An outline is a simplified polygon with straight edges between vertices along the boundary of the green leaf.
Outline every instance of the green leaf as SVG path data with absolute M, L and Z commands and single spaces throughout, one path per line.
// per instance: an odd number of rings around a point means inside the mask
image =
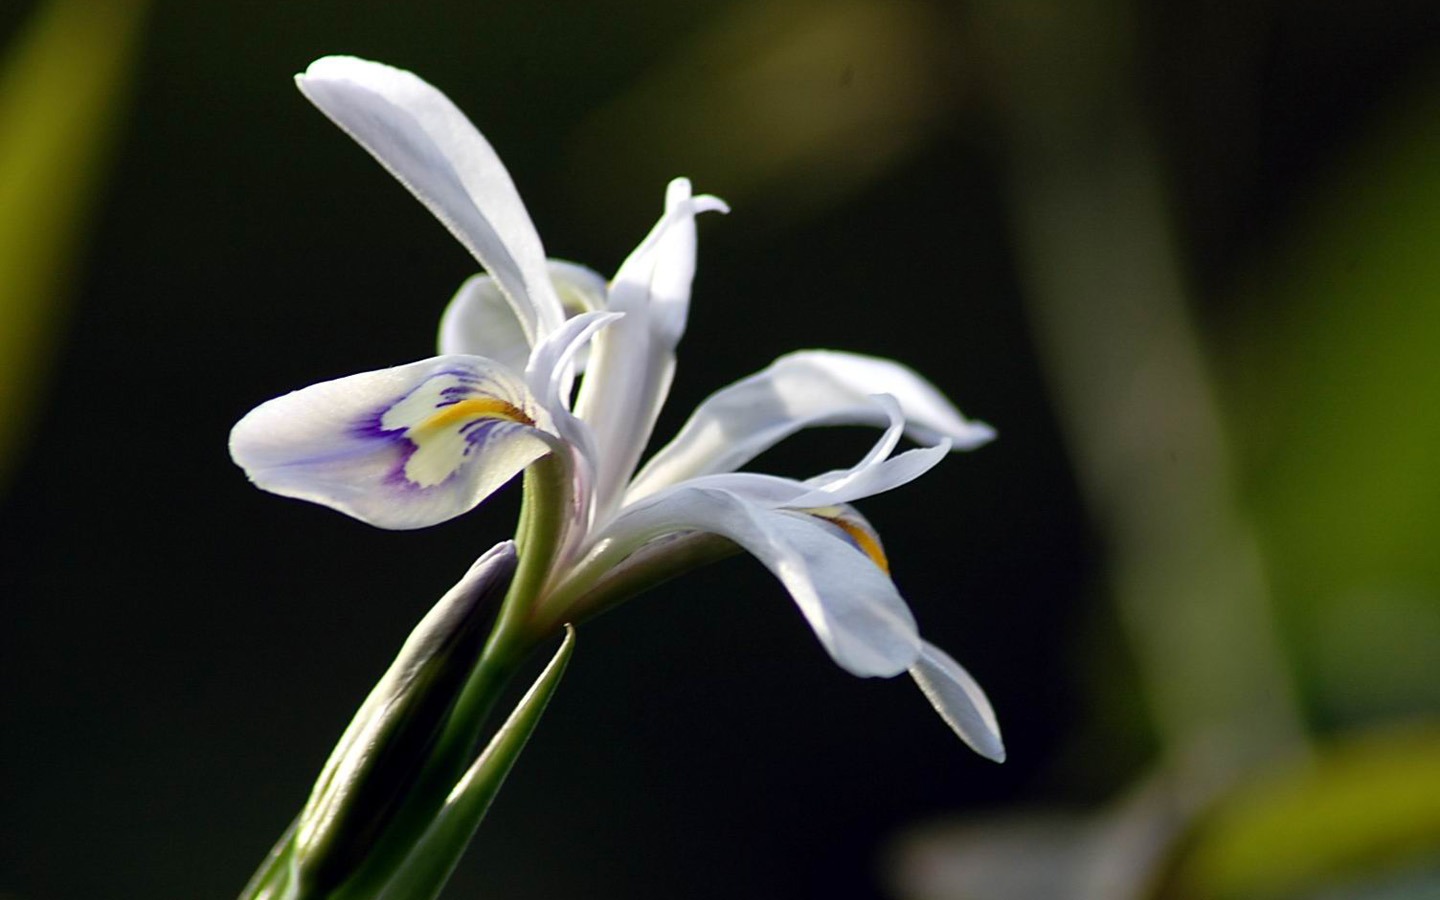
M 1377 117 L 1360 141 L 1336 156 L 1330 169 L 1312 178 L 1285 242 L 1251 282 L 1234 327 L 1219 344 L 1229 387 L 1226 399 L 1252 508 L 1260 525 L 1271 581 L 1298 656 L 1310 698 L 1327 721 L 1358 722 L 1434 709 L 1440 697 L 1440 559 L 1434 547 L 1440 531 L 1440 365 L 1440 215 L 1440 130 L 1434 127 L 1440 83 L 1433 70 Z
M 1373 733 L 1319 748 L 1315 757 L 1253 779 L 1230 794 L 1200 820 L 1187 850 L 1182 854 L 1163 897 L 1215 900 L 1279 898 L 1430 859 L 1440 842 L 1440 728 L 1432 725 L 1377 734 Z
M 564 641 L 550 662 L 479 757 L 455 787 L 434 821 L 377 900 L 432 900 L 439 894 L 537 724 L 564 672 L 576 642 L 574 628 L 567 626 Z
M 143 0 L 53 0 L 42 5 L 0 66 L 0 479 L 4 474 L 18 438 L 34 430 L 23 425 L 36 399 L 81 233 L 102 165 L 106 160 L 131 71 L 139 26 L 146 4 Z

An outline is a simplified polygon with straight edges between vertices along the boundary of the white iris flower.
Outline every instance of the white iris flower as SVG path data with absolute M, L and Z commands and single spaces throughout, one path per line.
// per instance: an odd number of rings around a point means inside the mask
M 974 448 L 994 437 L 989 426 L 965 419 L 939 391 L 908 368 L 888 360 L 830 351 L 797 351 L 702 401 L 678 435 L 636 471 L 673 377 L 676 347 L 685 328 L 696 249 L 695 215 L 727 208 L 715 197 L 694 195 L 684 178 L 670 183 L 661 219 L 610 281 L 582 266 L 548 259 L 511 179 L 490 144 L 443 94 L 410 72 L 350 57 L 325 57 L 296 79 L 308 98 L 376 158 L 438 217 L 487 270 L 464 283 L 442 317 L 438 357 L 313 385 L 262 404 L 234 426 L 231 456 L 261 489 L 326 505 L 382 528 L 411 529 L 443 522 L 469 510 L 529 466 L 519 589 L 529 593 L 517 618 L 530 633 L 545 634 L 737 545 L 755 556 L 782 582 L 834 662 L 856 675 L 890 677 L 908 670 L 947 723 L 978 753 L 999 761 L 1005 756 L 993 713 L 979 686 L 952 658 L 920 639 L 914 619 L 891 580 L 879 539 L 850 503 L 914 480 L 951 451 Z M 759 454 L 804 427 L 842 424 L 880 425 L 883 437 L 856 466 L 803 481 L 736 471 Z M 922 446 L 892 456 L 902 433 Z

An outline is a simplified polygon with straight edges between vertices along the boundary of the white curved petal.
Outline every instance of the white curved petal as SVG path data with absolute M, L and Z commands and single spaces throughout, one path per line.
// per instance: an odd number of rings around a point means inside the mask
M 767 510 L 724 490 L 683 487 L 621 513 L 604 536 L 624 546 L 640 546 L 660 535 L 673 532 L 698 531 L 723 535 L 753 554 L 783 583 L 822 644 L 837 664 L 856 675 L 891 677 L 915 664 L 920 644 L 913 616 L 888 577 L 863 553 L 829 527 L 804 515 Z
M 573 364 L 573 359 L 600 329 L 624 317 L 624 313 L 595 311 L 582 313 L 568 320 L 540 344 L 531 355 L 526 367 L 526 378 L 531 390 L 551 412 L 568 406 L 567 386 L 569 382 L 567 372 Z
M 532 343 L 562 320 L 561 304 L 547 276 L 543 246 L 505 167 L 484 137 L 443 94 L 411 72 L 352 57 L 332 56 L 315 61 L 295 81 L 306 97 L 367 150 L 436 215 L 498 281 Z
M 610 509 L 617 505 L 625 485 L 647 443 L 673 377 L 675 363 L 674 348 L 683 330 L 695 262 L 695 215 L 702 211 L 727 209 L 721 201 L 709 196 L 692 197 L 687 180 L 675 179 L 667 190 L 666 210 L 647 237 L 624 262 L 609 289 L 607 308 L 627 316 L 597 337 L 575 407 L 576 412 L 595 432 L 601 463 L 596 482 L 600 509 Z
M 571 380 L 572 361 L 598 330 L 623 317 L 621 313 L 589 312 L 580 314 L 568 320 L 541 343 L 531 356 L 526 369 L 526 380 L 532 394 L 549 412 L 559 434 L 580 449 L 593 464 L 595 455 L 594 438 L 588 426 L 569 411 L 568 403 Z
M 997 762 L 1004 762 L 1006 755 L 995 714 L 984 692 L 968 672 L 943 651 L 927 642 L 922 642 L 919 657 L 910 669 L 910 673 L 923 693 L 943 719 L 962 740 L 980 755 Z
M 646 498 L 647 502 L 666 493 L 695 487 L 730 491 L 748 501 L 770 509 L 788 509 L 802 511 L 816 507 L 842 505 L 897 488 L 919 477 L 939 463 L 949 452 L 948 441 L 931 447 L 915 448 L 890 459 L 871 463 L 867 466 L 804 481 L 754 472 L 721 473 L 696 477 Z
M 805 507 L 848 503 L 895 489 L 923 475 L 945 458 L 951 450 L 948 439 L 930 447 L 914 448 L 894 457 L 851 470 L 832 479 L 813 479 L 805 484 L 811 488 L 809 493 L 792 499 L 789 505 L 793 507 Z
M 518 371 L 526 366 L 530 344 L 521 321 L 493 278 L 484 274 L 478 274 L 466 280 L 449 303 L 441 319 L 437 348 L 441 355 L 462 354 L 481 356 L 501 362 Z M 586 267 L 565 260 L 547 260 L 549 276 L 567 316 L 604 309 L 607 286 L 603 277 Z M 576 370 L 583 371 L 586 354 L 583 349 L 575 358 Z
M 489 360 L 466 356 L 446 356 L 320 383 L 268 401 L 247 414 L 231 429 L 230 454 L 255 484 L 265 490 L 326 505 L 382 528 L 411 529 L 439 523 L 469 510 L 548 450 L 552 439 L 541 431 L 550 421 L 514 373 Z
M 949 438 L 953 449 L 971 449 L 995 437 L 989 425 L 965 419 L 935 387 L 907 367 L 890 360 L 834 351 L 813 350 L 784 355 L 766 369 L 718 391 L 700 404 L 675 439 L 652 458 L 634 480 L 626 499 L 635 500 L 664 487 L 698 475 L 735 470 L 776 443 L 803 428 L 822 425 L 856 424 L 885 426 L 889 416 L 870 397 L 875 394 L 890 394 L 898 403 L 906 420 L 906 433 L 919 442 L 932 445 Z
M 572 316 L 584 312 L 598 311 L 606 308 L 608 283 L 604 276 L 583 265 L 563 260 L 551 259 L 547 262 L 550 277 L 560 299 L 565 315 Z
M 438 348 L 440 355 L 459 354 L 480 356 L 497 361 L 516 371 L 523 370 L 527 363 L 530 351 L 530 343 L 523 324 L 493 278 L 483 274 L 476 274 L 463 283 L 444 311 L 439 327 Z
M 887 459 L 888 454 L 893 451 L 904 425 L 898 406 L 887 394 L 873 398 L 890 415 L 891 424 L 862 459 L 850 469 L 828 473 L 804 481 L 752 472 L 732 472 L 698 476 L 666 490 L 672 491 L 689 487 L 715 488 L 732 492 L 746 500 L 771 509 L 785 508 L 800 511 L 812 511 L 816 508 L 846 505 L 854 501 L 897 488 L 917 478 L 939 463 L 950 451 L 948 439 L 932 447 L 917 448 Z

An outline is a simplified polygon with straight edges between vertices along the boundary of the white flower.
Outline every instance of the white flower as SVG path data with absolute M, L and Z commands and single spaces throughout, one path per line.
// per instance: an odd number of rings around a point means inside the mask
M 267 402 L 243 417 L 231 434 L 231 454 L 258 487 L 323 504 L 380 527 L 400 529 L 429 526 L 466 512 L 533 462 L 547 460 L 561 488 L 556 502 L 532 515 L 550 517 L 551 539 L 526 550 L 544 556 L 527 615 L 545 629 L 594 612 L 616 593 L 632 592 L 693 562 L 695 548 L 717 535 L 753 554 L 780 579 L 834 661 L 856 675 L 889 677 L 908 670 L 947 723 L 978 752 L 997 761 L 1004 755 L 993 713 L 980 688 L 955 661 L 920 639 L 908 607 L 895 589 L 876 533 L 849 503 L 911 481 L 955 449 L 971 449 L 994 437 L 989 426 L 965 419 L 932 385 L 898 362 L 831 351 L 795 352 L 704 400 L 675 438 L 635 472 L 674 374 L 676 346 L 684 332 L 695 260 L 695 215 L 726 207 L 711 196 L 694 196 L 683 178 L 669 184 L 662 218 L 609 282 L 582 266 L 548 259 L 508 173 L 487 141 L 444 95 L 409 72 L 349 57 L 325 57 L 296 79 L 305 95 L 374 156 L 439 218 L 488 271 L 464 283 L 441 319 L 438 357 L 321 383 Z M 854 468 L 802 481 L 735 471 L 769 447 L 804 427 L 842 424 L 882 425 L 884 435 Z M 923 445 L 892 457 L 902 432 Z

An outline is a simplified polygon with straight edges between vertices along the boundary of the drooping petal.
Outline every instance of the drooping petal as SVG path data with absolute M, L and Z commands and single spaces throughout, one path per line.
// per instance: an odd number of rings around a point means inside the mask
M 702 211 L 727 209 L 721 201 L 709 196 L 691 197 L 689 181 L 677 178 L 667 189 L 665 213 L 637 249 L 627 258 L 610 286 L 607 309 L 625 314 L 625 319 L 609 328 L 595 340 L 586 376 L 576 402 L 576 412 L 595 432 L 601 463 L 596 482 L 600 509 L 616 506 L 625 485 L 647 443 L 660 408 L 669 389 L 675 366 L 674 350 L 683 330 L 695 263 L 695 215 Z
M 487 141 L 447 97 L 411 72 L 352 57 L 334 56 L 317 60 L 295 79 L 303 94 L 369 152 L 436 215 L 496 279 L 533 345 L 540 335 L 557 326 L 563 317 L 561 304 L 548 278 L 542 244 L 506 169 Z
M 986 424 L 965 419 L 935 387 L 907 367 L 890 360 L 841 352 L 815 350 L 787 354 L 762 371 L 718 391 L 700 404 L 675 439 L 651 459 L 633 481 L 627 499 L 638 499 L 664 487 L 698 475 L 735 470 L 776 443 L 803 428 L 822 425 L 854 424 L 883 426 L 889 421 L 885 409 L 870 398 L 876 394 L 890 394 L 898 403 L 906 420 L 906 434 L 929 446 L 948 438 L 953 449 L 971 449 L 993 438 L 995 432 Z
M 255 484 L 265 490 L 326 505 L 379 527 L 405 530 L 439 523 L 469 510 L 550 449 L 549 420 L 517 374 L 487 359 L 465 356 L 443 356 L 397 367 L 354 375 L 313 385 L 264 403 L 243 417 L 231 431 L 230 454 Z
M 481 356 L 501 362 L 518 371 L 524 368 L 531 348 L 523 324 L 493 278 L 480 273 L 466 280 L 450 302 L 442 317 L 439 331 L 438 350 L 441 355 L 462 354 Z M 578 264 L 553 259 L 547 261 L 549 275 L 567 316 L 603 309 L 605 305 L 606 281 L 598 273 Z M 576 359 L 577 367 L 583 371 L 583 354 Z
M 734 541 L 760 560 L 782 582 L 828 653 L 840 666 L 856 675 L 890 677 L 908 669 L 916 660 L 920 642 L 913 617 L 889 578 L 863 553 L 832 528 L 806 515 L 763 508 L 725 490 L 682 486 L 623 511 L 601 537 L 619 546 L 638 547 L 666 533 L 696 531 L 717 534 Z
M 927 642 L 922 642 L 919 657 L 910 669 L 910 673 L 923 693 L 943 719 L 965 743 L 982 756 L 997 762 L 1004 762 L 1006 755 L 995 714 L 984 692 L 972 676 L 945 652 Z

